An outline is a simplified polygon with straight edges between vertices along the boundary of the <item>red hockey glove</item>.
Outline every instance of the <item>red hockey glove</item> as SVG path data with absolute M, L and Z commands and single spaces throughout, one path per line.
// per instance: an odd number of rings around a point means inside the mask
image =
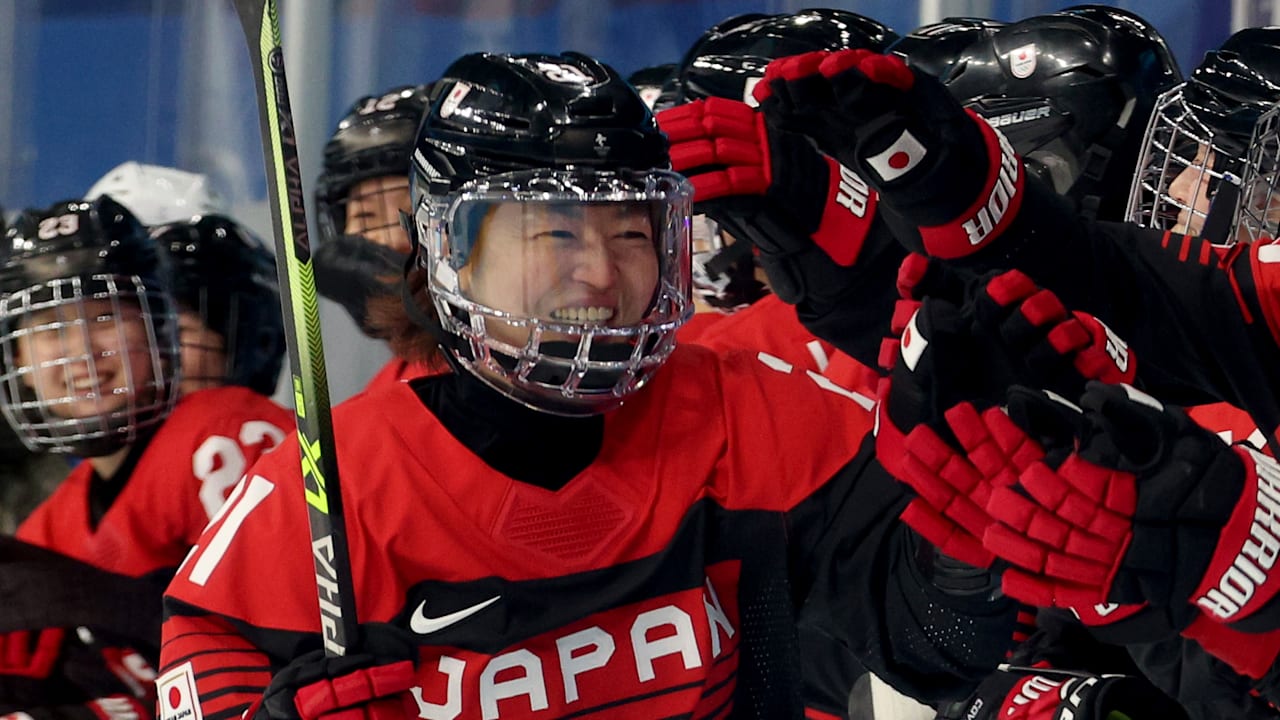
M 1001 669 L 982 682 L 972 697 L 957 706 L 943 709 L 937 720 L 1058 720 L 1065 717 L 1074 720 L 1111 720 L 1118 717 L 1134 720 L 1184 720 L 1188 715 L 1179 705 L 1143 678 L 1117 675 L 1098 675 L 1093 673 L 1057 670 L 1043 663 L 1033 667 L 1010 667 Z
M 361 641 L 356 652 L 338 657 L 326 657 L 322 651 L 314 651 L 298 657 L 275 674 L 258 704 L 244 715 L 257 720 L 317 720 L 321 718 L 351 720 L 390 720 L 418 716 L 418 706 L 409 691 L 416 683 L 415 675 L 418 652 L 412 637 L 400 629 L 384 624 L 361 625 Z
M 894 329 L 902 332 L 903 341 L 887 340 L 881 361 L 893 361 L 890 379 L 881 384 L 876 453 L 883 466 L 921 495 L 905 511 L 902 519 L 946 553 L 971 564 L 988 567 L 994 555 L 980 548 L 982 536 L 992 521 L 985 510 L 991 487 L 1012 484 L 1021 470 L 1044 455 L 1039 446 L 994 406 L 1001 402 L 1010 383 L 1038 382 L 1076 396 L 1088 379 L 1129 380 L 1136 364 L 1126 351 L 1119 357 L 1128 375 L 1099 347 L 1109 337 L 1090 316 L 1068 314 L 1054 295 L 1035 286 L 1023 273 L 1012 271 L 966 280 L 942 264 L 913 254 L 903 263 L 898 284 L 904 297 L 893 320 Z M 962 304 L 943 298 L 958 297 Z
M 1023 197 L 1024 172 L 1020 160 L 1005 138 L 973 113 L 965 110 L 936 78 L 912 70 L 900 58 L 860 49 L 806 53 L 773 61 L 753 93 L 770 127 L 809 135 L 822 151 L 854 170 L 879 192 L 884 205 L 918 225 L 921 246 L 911 248 L 942 258 L 959 258 L 973 253 L 998 238 L 1016 216 Z M 898 240 L 914 244 L 911 234 L 901 234 Z
M 1021 427 L 1043 426 L 1043 418 L 1056 414 L 1075 424 L 1074 449 L 1061 463 L 1038 462 L 1021 473 L 1017 489 L 997 488 L 991 494 L 986 510 L 1000 521 L 984 535 L 984 546 L 1014 566 L 1004 572 L 1005 593 L 1036 605 L 1086 606 L 1102 602 L 1147 604 L 1166 613 L 1171 628 L 1184 629 L 1195 617 L 1194 603 L 1224 621 L 1239 621 L 1271 599 L 1280 585 L 1265 573 L 1274 554 L 1250 538 L 1250 525 L 1257 517 L 1265 525 L 1268 477 L 1280 478 L 1272 460 L 1244 448 L 1227 446 L 1217 436 L 1193 423 L 1181 410 L 1167 407 L 1128 386 L 1090 384 L 1079 407 L 1018 387 L 1009 393 L 1009 414 Z M 1221 593 L 1235 567 L 1248 578 L 1248 597 Z
M 860 177 L 817 150 L 807 138 L 788 132 L 767 130 L 762 117 L 746 103 L 720 98 L 705 98 L 658 112 L 657 120 L 671 142 L 672 168 L 688 177 L 695 187 L 695 206 L 735 237 L 757 247 L 774 292 L 787 303 L 815 302 L 820 305 L 850 282 L 848 271 L 868 241 L 892 242 L 892 235 L 876 215 L 877 196 Z

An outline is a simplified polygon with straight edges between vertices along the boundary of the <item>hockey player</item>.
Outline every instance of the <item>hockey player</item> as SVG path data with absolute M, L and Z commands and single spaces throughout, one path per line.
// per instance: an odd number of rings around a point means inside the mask
M 314 255 L 317 288 L 324 296 L 342 305 L 364 334 L 379 338 L 380 332 L 370 320 L 370 301 L 382 297 L 398 302 L 400 277 L 410 243 L 401 223 L 401 214 L 410 211 L 407 175 L 415 130 L 428 101 L 429 85 L 395 87 L 382 94 L 358 98 L 340 122 L 325 148 L 323 169 L 316 183 L 316 205 L 319 211 L 320 241 Z M 369 383 L 370 387 L 438 370 L 412 367 L 395 357 Z
M 167 249 L 174 268 L 173 294 L 177 301 L 182 374 L 180 392 L 185 395 L 201 389 L 231 385 L 246 387 L 269 398 L 275 391 L 286 348 L 274 257 L 263 241 L 228 216 L 205 214 L 151 228 L 151 237 Z
M 160 592 L 250 462 L 283 440 L 291 414 L 247 388 L 213 388 L 178 398 L 180 367 L 176 306 L 171 293 L 167 254 L 124 207 L 105 196 L 93 201 L 70 201 L 22 214 L 8 231 L 0 257 L 0 347 L 4 360 L 0 381 L 0 409 L 28 447 L 86 458 L 18 528 L 17 539 L 50 549 L 112 575 L 153 583 L 151 612 L 158 620 Z M 71 623 L 50 612 L 36 630 L 90 645 Z M 71 672 L 57 642 L 43 647 L 43 672 Z M 127 638 L 152 668 L 158 656 L 158 636 Z
M 1217 396 L 1245 407 L 1268 428 L 1276 428 L 1277 396 L 1272 378 L 1277 359 L 1270 255 L 1257 246 L 1218 253 L 1206 241 L 1164 233 L 1153 238 L 1121 227 L 1080 221 L 1022 173 L 1015 153 L 994 130 L 965 116 L 933 83 L 892 59 L 865 54 L 840 53 L 788 60 L 770 69 L 773 81 L 759 94 L 767 117 L 783 126 L 808 131 L 825 150 L 869 173 L 868 181 L 880 189 L 883 204 L 912 219 L 920 231 L 915 245 L 934 255 L 970 265 L 1016 265 L 1058 292 L 1068 303 L 1095 312 L 1148 359 L 1143 376 L 1148 387 L 1175 401 Z M 1226 643 L 1198 635 L 1198 640 L 1257 681 L 1260 666 L 1230 653 L 1259 647 L 1239 639 Z M 1267 29 L 1239 33 L 1228 45 L 1250 35 L 1262 58 L 1268 55 Z M 847 130 L 840 136 L 826 130 L 838 123 Z M 1255 60 L 1250 65 L 1265 74 L 1266 63 Z M 1208 76 L 1205 84 L 1224 80 Z
M 285 350 L 283 322 L 280 316 L 273 255 L 258 238 L 227 216 L 224 201 L 213 191 L 207 176 L 167 167 L 127 162 L 108 172 L 87 191 L 86 199 L 92 200 L 107 194 L 130 210 L 151 231 L 155 240 L 167 246 L 175 275 L 171 285 L 178 305 L 183 374 L 179 390 L 182 394 L 227 384 L 244 386 L 269 397 L 274 393 Z
M 360 631 L 346 657 L 324 659 L 304 496 L 291 440 L 256 465 L 168 590 L 160 717 L 318 717 L 345 710 L 367 717 L 547 717 L 594 711 L 614 717 L 698 716 L 797 717 L 801 705 L 793 613 L 836 638 L 894 686 L 925 699 L 959 698 L 1004 655 L 1016 607 L 985 593 L 981 574 L 936 561 L 895 518 L 908 498 L 870 459 L 869 416 L 859 406 L 785 367 L 764 365 L 751 353 L 718 354 L 672 341 L 690 306 L 687 239 L 690 186 L 667 170 L 666 144 L 642 101 L 612 70 L 583 56 L 477 55 L 453 63 L 420 130 L 412 183 L 418 244 L 406 282 L 416 298 L 404 309 L 422 324 L 394 344 L 443 354 L 457 370 L 373 390 L 337 408 L 334 422 Z M 524 117 L 527 133 L 493 121 Z
M 1280 97 L 1273 83 L 1280 71 L 1273 63 L 1278 49 L 1273 28 L 1249 28 L 1232 35 L 1217 51 L 1209 53 L 1188 80 L 1161 97 L 1147 134 L 1129 200 L 1128 220 L 1142 226 L 1199 236 L 1217 243 L 1275 238 L 1279 224 L 1271 190 L 1275 166 L 1275 120 L 1272 111 Z M 1244 184 L 1253 177 L 1266 183 L 1245 192 Z

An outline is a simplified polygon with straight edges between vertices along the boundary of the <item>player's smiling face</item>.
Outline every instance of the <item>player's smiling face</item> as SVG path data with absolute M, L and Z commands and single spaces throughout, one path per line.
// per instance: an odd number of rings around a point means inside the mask
M 647 315 L 658 283 L 659 268 L 651 216 L 646 203 L 509 203 L 498 203 L 488 213 L 467 264 L 458 272 L 463 292 L 474 301 L 511 314 L 554 322 L 620 327 L 638 325 Z M 492 336 L 518 346 L 526 341 L 528 331 L 491 320 L 487 329 Z M 545 334 L 544 339 L 562 339 Z
M 34 367 L 34 371 L 24 375 L 24 381 L 57 416 L 69 418 L 86 418 L 122 409 L 131 402 L 146 403 L 151 399 L 134 397 L 132 388 L 145 388 L 152 380 L 152 345 L 138 305 L 128 302 L 113 303 L 109 300 L 87 300 L 29 314 L 19 325 L 26 331 L 18 340 L 16 349 L 18 365 Z

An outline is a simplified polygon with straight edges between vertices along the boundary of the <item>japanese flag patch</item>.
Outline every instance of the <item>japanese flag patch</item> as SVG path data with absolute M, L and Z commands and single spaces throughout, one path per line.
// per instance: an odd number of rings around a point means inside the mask
M 192 665 L 188 662 L 174 668 L 157 679 L 157 698 L 158 712 L 160 720 L 203 720 L 198 698 Z
M 890 146 L 880 153 L 868 158 L 867 162 L 884 182 L 891 181 L 911 171 L 922 161 L 927 153 L 926 148 L 908 131 L 904 129 L 898 138 Z

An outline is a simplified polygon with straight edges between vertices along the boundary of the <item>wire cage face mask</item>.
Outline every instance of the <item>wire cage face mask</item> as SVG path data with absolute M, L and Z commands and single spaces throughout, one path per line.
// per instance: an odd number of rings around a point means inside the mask
M 500 174 L 473 181 L 450 195 L 420 197 L 415 217 L 429 289 L 443 329 L 461 341 L 448 349 L 461 365 L 504 394 L 534 409 L 565 415 L 590 415 L 612 410 L 650 379 L 675 348 L 675 332 L 691 314 L 690 229 L 692 187 L 683 177 L 667 171 L 615 172 L 580 170 L 537 170 Z
M 1146 132 L 1129 196 L 1126 219 L 1140 226 L 1205 237 L 1214 242 L 1233 242 L 1237 201 L 1242 183 L 1242 160 L 1224 146 L 1223 136 L 1198 118 L 1184 99 L 1184 86 L 1179 86 L 1159 96 Z
M 1280 235 L 1280 190 L 1277 186 L 1280 179 L 1280 104 L 1263 114 L 1255 126 L 1245 163 L 1242 187 L 1237 212 L 1236 240 L 1246 242 L 1270 242 Z
M 0 409 L 29 450 L 98 457 L 129 445 L 165 419 L 177 400 L 180 368 L 175 307 L 167 293 L 148 289 L 139 276 L 102 275 L 54 279 L 7 295 L 0 302 Z

